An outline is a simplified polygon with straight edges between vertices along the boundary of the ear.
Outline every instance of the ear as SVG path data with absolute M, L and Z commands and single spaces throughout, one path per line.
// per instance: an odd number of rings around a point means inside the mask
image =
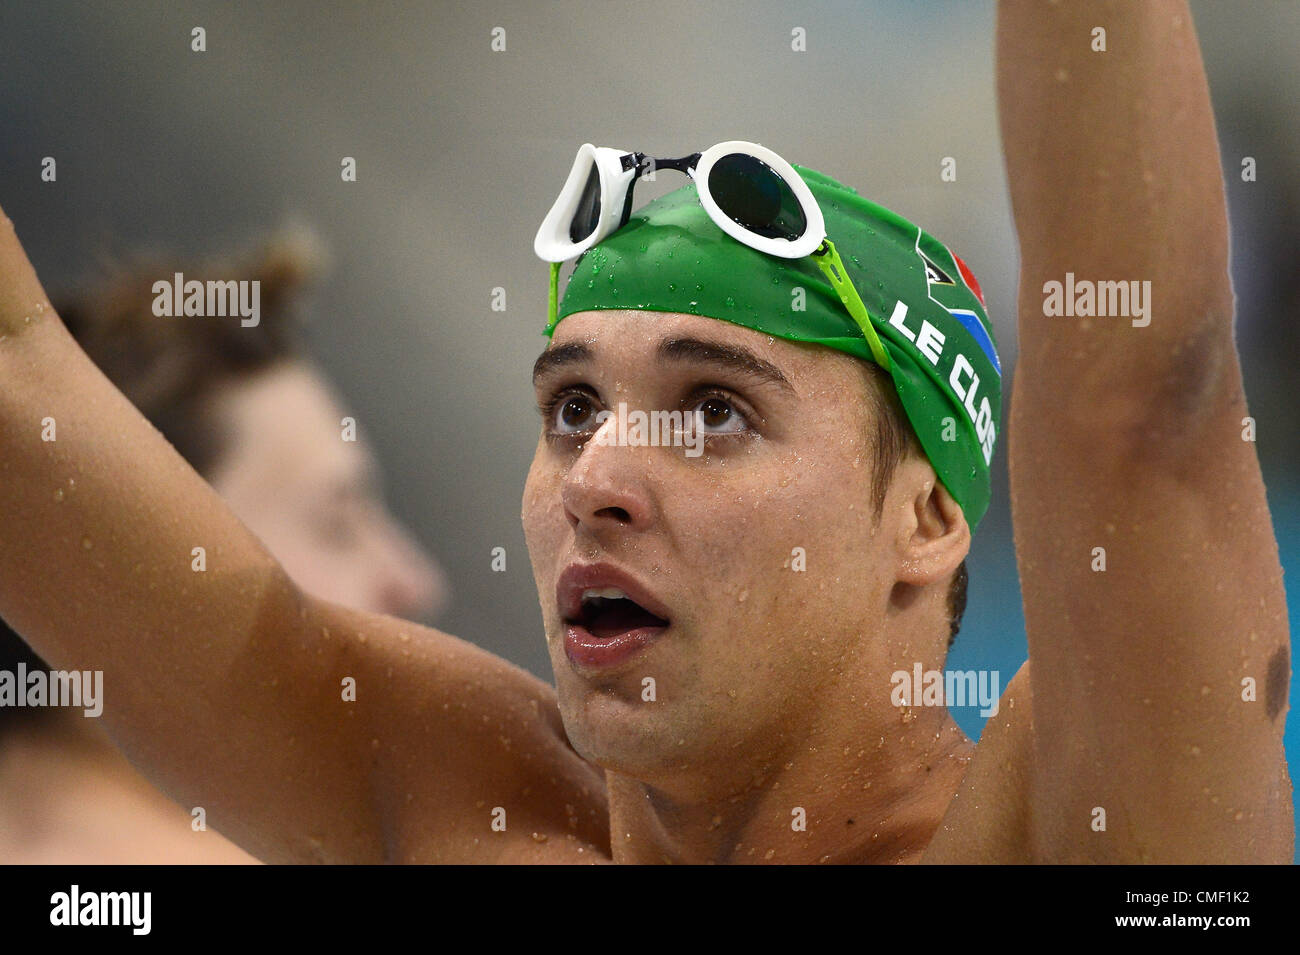
M 897 486 L 905 492 L 906 498 L 899 509 L 900 517 L 896 542 L 898 557 L 897 578 L 899 582 L 921 586 L 946 579 L 954 572 L 969 552 L 971 533 L 962 509 L 937 477 L 929 462 L 917 457 L 900 464 Z

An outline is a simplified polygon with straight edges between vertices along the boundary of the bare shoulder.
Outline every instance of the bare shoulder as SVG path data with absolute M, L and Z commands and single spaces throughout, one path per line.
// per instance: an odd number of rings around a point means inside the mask
M 411 863 L 466 862 L 584 862 L 608 860 L 608 810 L 603 772 L 583 759 L 568 743 L 552 687 L 510 662 L 449 634 L 395 618 L 361 613 L 333 604 L 314 602 L 311 609 L 324 641 L 344 639 L 349 646 L 341 656 L 340 695 L 354 689 L 355 700 L 346 704 L 362 724 L 355 729 L 368 740 L 362 751 L 369 764 L 363 777 L 386 829 L 387 861 Z
M 1031 862 L 1029 811 L 1033 735 L 1030 663 L 1025 661 L 1000 698 L 997 712 L 988 719 L 961 783 L 935 835 L 920 861 L 924 863 L 962 863 L 1011 864 Z

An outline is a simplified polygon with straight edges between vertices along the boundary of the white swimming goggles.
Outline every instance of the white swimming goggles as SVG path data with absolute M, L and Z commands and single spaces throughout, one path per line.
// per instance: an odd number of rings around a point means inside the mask
M 557 323 L 558 283 L 561 264 L 580 255 L 629 222 L 636 179 L 661 169 L 673 169 L 688 175 L 696 185 L 700 203 L 713 221 L 730 237 L 762 253 L 790 259 L 813 257 L 862 331 L 878 364 L 889 370 L 890 360 L 832 242 L 826 236 L 823 213 L 805 181 L 787 161 L 759 144 L 742 141 L 727 141 L 679 159 L 658 159 L 639 152 L 582 144 L 562 191 L 540 226 L 534 242 L 535 254 L 552 265 L 547 333 Z

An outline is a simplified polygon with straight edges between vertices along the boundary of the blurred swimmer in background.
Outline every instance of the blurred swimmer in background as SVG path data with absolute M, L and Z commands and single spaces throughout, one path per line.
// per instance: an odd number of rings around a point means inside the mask
M 298 333 L 294 301 L 322 268 L 323 250 L 310 232 L 280 233 L 251 254 L 230 262 L 185 263 L 151 260 L 115 266 L 110 277 L 60 301 L 57 307 L 69 330 L 98 367 L 214 488 L 305 590 L 362 610 L 416 619 L 433 617 L 447 605 L 448 586 L 442 569 L 395 519 L 383 502 L 376 457 L 363 441 L 341 441 L 342 408 L 322 370 L 309 358 Z M 210 828 L 196 832 L 190 808 L 179 806 L 141 775 L 113 745 L 99 723 L 74 707 L 0 707 L 0 861 L 9 864 L 254 863 L 258 861 Z M 260 282 L 260 320 L 254 328 L 226 322 L 174 321 L 154 315 L 152 282 L 160 275 L 225 275 L 231 268 Z M 0 670 L 15 671 L 21 661 L 29 672 L 49 667 L 0 620 Z

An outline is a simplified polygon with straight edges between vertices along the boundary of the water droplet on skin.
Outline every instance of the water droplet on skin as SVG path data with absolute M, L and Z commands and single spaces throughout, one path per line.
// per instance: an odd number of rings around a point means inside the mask
M 56 502 L 64 500 L 64 490 L 61 488 L 56 488 L 53 493 L 53 497 Z

